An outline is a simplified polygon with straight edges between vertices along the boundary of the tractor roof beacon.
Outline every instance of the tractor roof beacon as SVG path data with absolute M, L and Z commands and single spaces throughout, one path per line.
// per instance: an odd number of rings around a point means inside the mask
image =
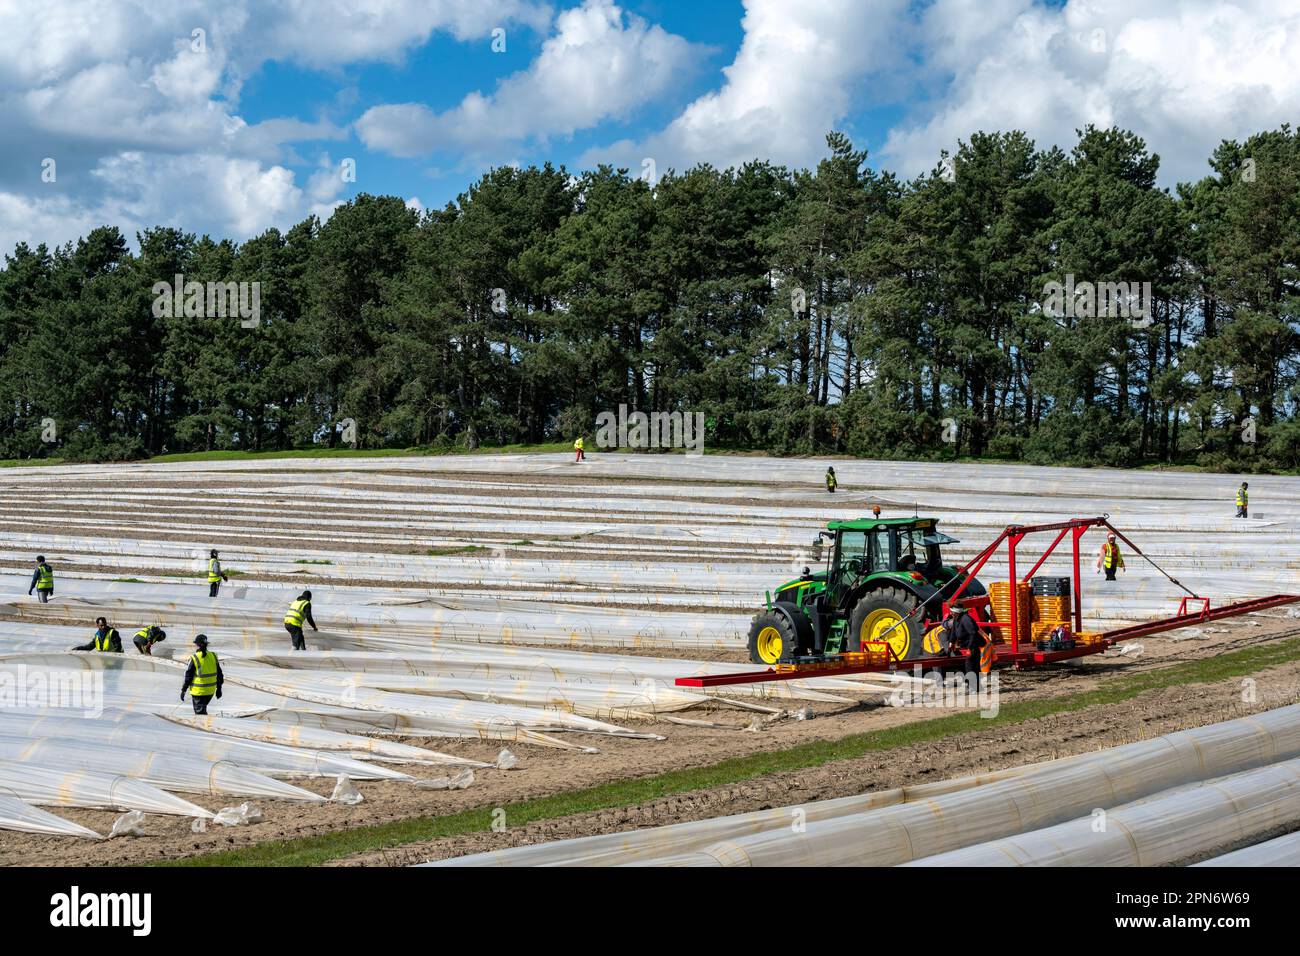
M 866 518 L 830 522 L 813 544 L 814 555 L 820 556 L 828 539 L 831 543 L 823 569 L 813 573 L 807 568 L 804 575 L 767 593 L 766 608 L 753 618 L 748 640 L 751 661 L 765 664 L 810 662 L 861 650 L 862 641 L 886 641 L 900 662 L 946 651 L 937 630 L 943 602 L 961 584 L 957 569 L 942 562 L 941 546 L 957 541 L 937 530 L 937 518 L 907 518 Z M 985 588 L 974 579 L 963 589 L 962 598 L 984 596 Z

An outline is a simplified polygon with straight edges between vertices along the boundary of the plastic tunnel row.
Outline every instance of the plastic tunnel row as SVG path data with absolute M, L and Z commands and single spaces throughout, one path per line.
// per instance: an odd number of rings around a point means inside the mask
M 625 864 L 719 866 L 952 865 L 1157 865 L 1185 861 L 1208 851 L 1300 825 L 1300 704 L 1243 718 L 989 776 L 952 782 L 940 791 L 923 787 L 679 825 L 483 854 L 430 865 L 532 865 Z M 797 813 L 804 815 L 805 827 L 790 826 Z

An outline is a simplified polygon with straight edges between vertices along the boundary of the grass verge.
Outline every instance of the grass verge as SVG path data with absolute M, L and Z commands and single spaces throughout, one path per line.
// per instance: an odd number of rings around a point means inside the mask
M 1204 684 L 1253 674 L 1300 658 L 1300 638 L 1293 638 L 1108 680 L 1103 687 L 1064 696 L 1005 703 L 996 718 L 986 719 L 970 710 L 830 741 L 815 741 L 780 750 L 738 757 L 701 767 L 687 768 L 651 777 L 614 781 L 573 791 L 507 804 L 504 808 L 511 826 L 588 812 L 623 807 L 681 792 L 724 786 L 778 772 L 797 770 L 862 756 L 869 752 L 897 748 L 1099 705 L 1119 703 L 1149 691 L 1193 683 Z M 291 840 L 270 842 L 155 864 L 165 866 L 310 866 L 358 853 L 486 830 L 492 822 L 493 806 L 484 806 L 443 816 L 412 818 Z

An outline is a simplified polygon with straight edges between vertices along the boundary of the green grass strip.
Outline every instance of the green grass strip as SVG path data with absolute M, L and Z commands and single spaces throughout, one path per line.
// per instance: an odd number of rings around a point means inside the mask
M 828 741 L 814 741 L 776 751 L 731 758 L 715 764 L 674 771 L 650 777 L 614 781 L 578 790 L 504 805 L 505 818 L 510 826 L 589 812 L 625 807 L 678 793 L 724 786 L 779 772 L 798 770 L 862 756 L 870 752 L 898 748 L 1100 705 L 1116 704 L 1150 691 L 1194 683 L 1209 683 L 1247 675 L 1300 658 L 1300 638 L 1292 638 L 1150 671 L 1107 679 L 1106 686 L 1058 697 L 1003 703 L 996 718 L 984 718 L 972 710 Z M 413 818 L 290 840 L 276 841 L 154 864 L 165 866 L 310 866 L 358 853 L 489 830 L 494 807 L 486 806 L 442 816 Z

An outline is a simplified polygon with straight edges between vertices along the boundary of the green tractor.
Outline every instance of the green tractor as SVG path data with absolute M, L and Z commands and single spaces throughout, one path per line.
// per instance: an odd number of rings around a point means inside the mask
M 831 541 L 825 569 L 812 574 L 806 567 L 802 576 L 767 594 L 767 608 L 754 617 L 748 637 L 749 654 L 754 663 L 803 662 L 861 650 L 862 641 L 886 641 L 901 662 L 943 652 L 937 633 L 926 638 L 941 616 L 943 603 L 959 588 L 962 577 L 956 568 L 943 563 L 940 547 L 957 541 L 937 531 L 937 518 L 873 518 L 831 522 L 814 543 L 814 552 L 823 551 L 823 540 Z M 987 594 L 983 586 L 973 578 L 960 594 L 963 599 Z M 926 608 L 913 614 L 920 603 Z

